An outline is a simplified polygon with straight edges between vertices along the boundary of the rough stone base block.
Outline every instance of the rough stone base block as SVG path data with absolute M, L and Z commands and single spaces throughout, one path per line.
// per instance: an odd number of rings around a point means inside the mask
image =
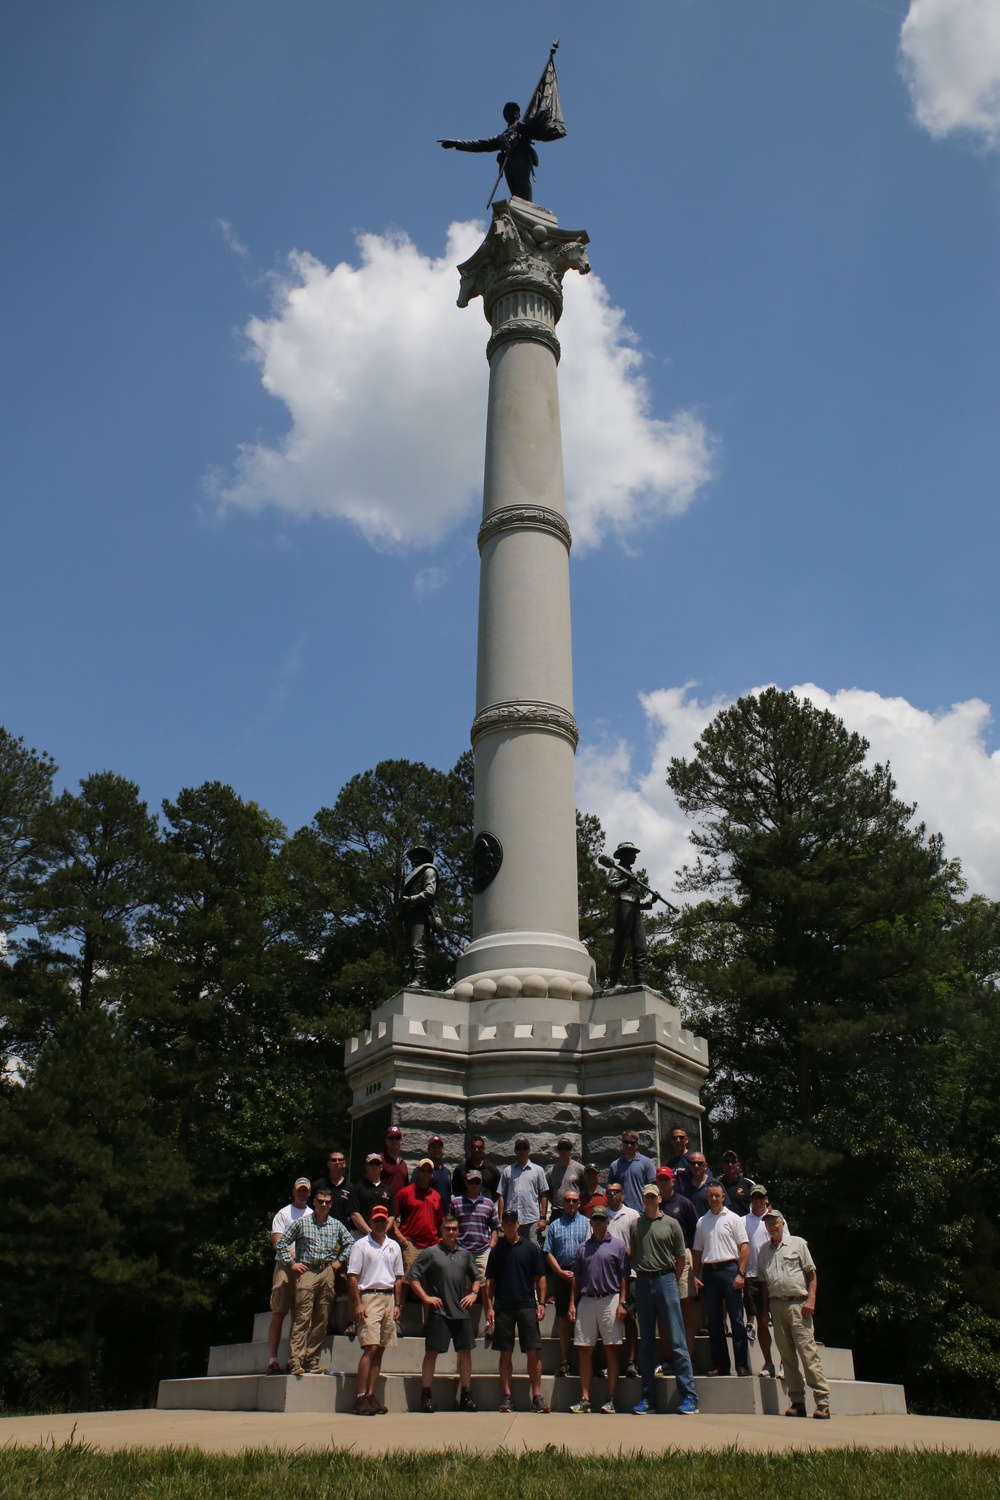
M 488 1153 L 501 1163 L 513 1158 L 513 1139 L 524 1133 L 531 1139 L 533 1157 L 545 1164 L 554 1159 L 556 1141 L 561 1133 L 573 1140 L 576 1156 L 606 1166 L 619 1152 L 621 1131 L 628 1126 L 639 1131 L 643 1150 L 661 1158 L 673 1124 L 681 1123 L 697 1138 L 700 1086 L 707 1072 L 707 1045 L 683 1027 L 679 1011 L 653 990 L 639 987 L 579 1000 L 547 996 L 467 1000 L 427 991 L 404 990 L 373 1012 L 369 1029 L 348 1041 L 344 1066 L 353 1092 L 352 1169 L 358 1169 L 364 1152 L 379 1143 L 389 1122 L 399 1123 L 404 1131 L 404 1156 L 413 1157 L 433 1132 L 444 1137 L 446 1159 L 460 1159 L 469 1135 L 481 1132 L 487 1139 Z

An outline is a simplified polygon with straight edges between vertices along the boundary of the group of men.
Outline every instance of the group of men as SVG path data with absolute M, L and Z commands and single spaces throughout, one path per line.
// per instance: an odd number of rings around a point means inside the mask
M 749 1376 L 749 1342 L 759 1338 L 765 1374 L 775 1377 L 769 1322 L 777 1344 L 790 1403 L 787 1416 L 806 1416 L 805 1385 L 812 1387 L 816 1418 L 829 1418 L 829 1394 L 812 1331 L 818 1276 L 806 1241 L 792 1234 L 762 1185 L 744 1176 L 737 1153 L 726 1151 L 718 1178 L 680 1126 L 671 1133 L 672 1158 L 660 1167 L 639 1150 L 638 1134 L 628 1129 L 602 1183 L 599 1167 L 574 1160 L 569 1138 L 559 1138 L 555 1163 L 546 1170 L 532 1160 L 528 1138 L 514 1140 L 514 1161 L 500 1169 L 487 1158 L 484 1137 L 472 1137 L 468 1158 L 452 1171 L 444 1162 L 444 1140 L 435 1134 L 412 1170 L 403 1157 L 401 1128 L 390 1126 L 381 1152 L 368 1153 L 363 1179 L 351 1185 L 343 1152 L 329 1152 L 325 1177 L 296 1180 L 291 1202 L 275 1216 L 268 1372 L 281 1373 L 277 1354 L 283 1319 L 291 1312 L 288 1373 L 317 1374 L 337 1292 L 347 1290 L 350 1322 L 345 1332 L 361 1344 L 355 1412 L 366 1417 L 386 1413 L 376 1393 L 384 1350 L 394 1345 L 408 1291 L 420 1302 L 425 1319 L 420 1411 L 435 1411 L 432 1383 L 438 1354 L 455 1348 L 459 1375 L 459 1410 L 472 1411 L 473 1308 L 482 1300 L 487 1339 L 499 1356 L 501 1411 L 512 1411 L 513 1346 L 525 1353 L 533 1411 L 549 1411 L 542 1392 L 541 1325 L 552 1300 L 560 1343 L 559 1375 L 569 1375 L 571 1342 L 577 1349 L 581 1389 L 573 1413 L 615 1412 L 623 1345 L 626 1375 L 641 1377 L 641 1400 L 631 1408 L 639 1416 L 657 1411 L 656 1378 L 673 1375 L 681 1416 L 699 1411 L 693 1371 L 696 1300 L 705 1302 L 713 1376 L 730 1375 L 728 1319 L 737 1376 Z M 595 1348 L 604 1346 L 608 1397 L 598 1408 L 591 1402 Z

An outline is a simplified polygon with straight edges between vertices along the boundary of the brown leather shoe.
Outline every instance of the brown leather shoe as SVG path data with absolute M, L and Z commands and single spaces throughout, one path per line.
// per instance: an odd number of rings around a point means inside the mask
M 828 1404 L 819 1404 L 816 1408 L 813 1414 L 814 1419 L 826 1420 L 830 1419 L 831 1414 Z
M 785 1411 L 785 1417 L 794 1417 L 803 1418 L 807 1417 L 807 1412 L 804 1404 L 794 1403 Z
M 356 1397 L 354 1408 L 354 1414 L 364 1416 L 375 1416 L 376 1410 L 372 1404 L 372 1399 L 366 1395 L 360 1395 Z

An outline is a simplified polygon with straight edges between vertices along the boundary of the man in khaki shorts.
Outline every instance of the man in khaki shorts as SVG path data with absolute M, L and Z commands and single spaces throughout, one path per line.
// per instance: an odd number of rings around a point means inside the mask
M 295 1279 L 289 1266 L 275 1256 L 270 1299 L 271 1318 L 268 1331 L 268 1374 L 281 1374 L 281 1368 L 277 1357 L 282 1327 L 294 1304 L 295 1296 Z M 274 1216 L 271 1228 L 272 1248 L 276 1250 L 282 1234 L 289 1225 L 312 1212 L 308 1205 L 311 1189 L 310 1178 L 300 1176 L 295 1182 L 291 1201 Z
M 389 1212 L 383 1204 L 375 1203 L 371 1210 L 371 1232 L 354 1243 L 348 1265 L 348 1286 L 351 1311 L 362 1349 L 357 1375 L 355 1414 L 369 1416 L 386 1413 L 387 1409 L 377 1398 L 376 1387 L 380 1374 L 383 1350 L 397 1343 L 396 1331 L 401 1315 L 403 1276 L 403 1261 L 399 1246 L 387 1237 Z

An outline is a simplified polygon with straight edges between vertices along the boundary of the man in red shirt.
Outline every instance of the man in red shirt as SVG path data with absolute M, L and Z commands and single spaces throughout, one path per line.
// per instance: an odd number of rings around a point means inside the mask
M 381 1184 L 395 1194 L 409 1182 L 409 1169 L 406 1161 L 402 1159 L 402 1132 L 399 1126 L 389 1126 L 385 1136 L 380 1178 Z
M 444 1206 L 437 1191 L 430 1185 L 434 1164 L 429 1157 L 418 1162 L 416 1183 L 403 1186 L 396 1194 L 396 1222 L 395 1235 L 403 1255 L 404 1271 L 407 1276 L 421 1251 L 439 1243 L 441 1222 L 444 1215 Z
M 607 1195 L 600 1188 L 599 1169 L 594 1162 L 585 1166 L 584 1171 L 584 1185 L 580 1195 L 580 1212 L 589 1219 L 595 1207 L 608 1207 Z

